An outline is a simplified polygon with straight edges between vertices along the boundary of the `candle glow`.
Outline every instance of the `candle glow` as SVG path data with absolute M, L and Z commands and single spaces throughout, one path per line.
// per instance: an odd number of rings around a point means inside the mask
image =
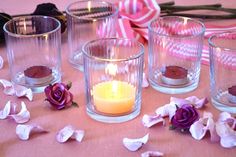
M 94 103 L 94 105 L 97 111 L 107 114 L 120 114 L 127 113 L 131 112 L 134 106 L 135 98 L 135 87 L 131 84 L 127 82 L 115 80 L 111 80 L 113 81 L 107 81 L 99 83 L 94 86 L 92 91 Z M 105 69 L 105 73 L 109 74 L 110 75 L 115 76 L 117 71 L 117 65 L 115 64 L 108 64 L 106 68 Z

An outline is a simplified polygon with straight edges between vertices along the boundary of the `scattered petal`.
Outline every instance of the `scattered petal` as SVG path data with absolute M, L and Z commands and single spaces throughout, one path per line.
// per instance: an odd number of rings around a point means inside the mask
M 191 125 L 190 130 L 189 130 L 193 138 L 197 140 L 201 140 L 205 135 L 207 131 L 207 130 L 204 125 L 201 118 L 200 120 L 199 118 L 199 120 L 195 122 L 195 123 Z
M 224 122 L 229 119 L 233 119 L 233 117 L 227 112 L 223 112 L 219 115 L 218 122 Z
M 2 69 L 4 64 L 3 58 L 0 56 L 0 69 Z
M 216 130 L 220 137 L 220 142 L 221 146 L 227 148 L 231 148 L 235 146 L 236 146 L 236 135 L 235 131 L 234 131 L 227 125 L 223 123 L 217 123 L 216 126 Z
M 11 108 L 11 101 L 8 101 L 5 106 L 3 110 L 0 110 L 0 119 L 3 119 L 1 120 L 8 118 L 6 117 L 10 114 Z
M 15 84 L 13 84 L 10 82 L 4 79 L 0 79 L 0 83 L 3 85 L 4 89 L 4 93 L 8 95 L 16 95 L 17 97 L 21 97 L 26 96 L 31 102 L 33 99 L 33 93 L 31 89 L 29 88 L 27 88 L 23 86 Z
M 12 83 L 7 80 L 3 79 L 0 79 L 0 82 L 4 88 L 11 87 L 12 85 Z
M 191 102 L 191 104 L 192 104 L 196 107 L 194 108 L 198 108 L 198 109 L 203 107 L 204 105 L 208 103 L 208 99 L 206 98 L 204 98 L 200 99 L 195 96 L 191 96 L 191 97 L 184 98 L 187 100 Z
M 61 130 L 59 132 L 56 137 L 58 142 L 62 143 L 67 141 L 73 134 L 74 132 L 74 128 L 73 130 L 72 126 L 67 126 L 65 127 Z
M 197 121 L 191 125 L 190 130 L 190 132 L 193 138 L 197 140 L 201 140 L 205 135 L 208 130 L 209 130 L 211 137 L 211 141 L 219 141 L 219 137 L 216 132 L 215 125 L 215 123 L 213 119 L 213 115 L 212 114 L 208 112 L 204 112 L 203 117 L 204 118 L 201 118 Z
M 56 138 L 58 142 L 63 143 L 70 139 L 71 137 L 71 139 L 75 139 L 76 141 L 81 142 L 84 136 L 84 131 L 82 130 L 76 130 L 70 125 L 68 125 L 66 126 L 58 132 Z
M 10 101 L 8 101 L 5 106 L 3 110 L 0 111 L 0 119 L 6 119 L 8 117 L 12 117 L 15 121 L 17 123 L 24 123 L 29 121 L 30 117 L 30 112 L 28 111 L 24 102 L 21 102 L 21 109 L 18 114 L 17 112 L 16 114 L 16 110 L 17 104 L 13 103 Z
M 83 138 L 85 133 L 84 130 L 75 130 L 74 135 L 73 133 L 72 140 L 74 138 L 76 141 L 81 142 Z
M 143 144 L 146 144 L 149 138 L 149 134 L 146 134 L 145 136 L 141 138 L 135 139 L 124 138 L 123 140 L 123 144 L 127 149 L 131 151 L 135 151 L 142 147 Z
M 27 110 L 26 105 L 24 102 L 21 102 L 21 111 L 17 114 L 8 115 L 11 117 L 17 122 L 15 123 L 25 123 L 29 121 L 30 117 L 30 112 Z
M 235 127 L 236 123 L 236 119 L 232 117 L 231 116 L 229 113 L 224 112 L 220 114 L 218 122 L 216 124 L 216 131 L 217 133 L 220 137 L 220 142 L 221 146 L 227 148 L 231 148 L 236 146 L 236 131 Z M 230 125 L 228 120 L 233 120 L 232 123 L 233 121 L 232 125 Z
M 24 125 L 20 124 L 18 125 L 17 125 L 16 129 L 16 133 L 18 137 L 22 140 L 28 140 L 30 135 L 33 133 L 43 133 L 48 132 L 40 126 L 38 125 L 32 124 L 34 125 Z
M 33 99 L 33 93 L 31 89 L 29 88 L 23 87 L 25 86 L 17 85 L 13 85 L 15 92 L 15 94 L 17 97 L 21 97 L 26 96 L 31 102 Z
M 184 99 L 173 97 L 170 98 L 170 101 L 175 103 L 178 107 L 180 107 L 185 104 L 191 104 L 195 106 L 193 107 L 200 109 L 198 108 L 202 108 L 205 104 L 209 103 L 208 102 L 207 98 L 200 99 L 195 96 L 190 96 L 192 97 L 188 97 Z
M 165 121 L 161 116 L 161 115 L 150 116 L 145 114 L 142 119 L 142 122 L 144 126 L 149 128 L 150 127 L 158 123 L 162 122 L 163 124 L 164 125 L 165 125 Z
M 141 157 L 160 157 L 165 155 L 161 152 L 157 151 L 147 151 L 143 153 L 142 152 Z
M 143 73 L 143 76 L 142 87 L 145 88 L 149 86 L 149 82 L 148 81 L 145 73 Z
M 167 104 L 156 109 L 156 111 L 155 111 L 157 115 L 161 115 L 163 117 L 169 116 L 169 120 L 171 120 L 171 119 L 175 114 L 175 112 L 177 108 L 175 103 L 174 102 L 170 102 L 170 104 Z

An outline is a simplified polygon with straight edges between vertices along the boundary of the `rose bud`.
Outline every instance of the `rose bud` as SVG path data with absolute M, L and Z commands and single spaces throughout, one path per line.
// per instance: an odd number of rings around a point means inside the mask
M 183 107 L 177 108 L 177 109 L 174 116 L 172 117 L 171 122 L 173 128 L 176 128 L 182 130 L 180 131 L 184 131 L 189 130 L 190 126 L 196 121 L 199 119 L 199 115 L 195 108 L 193 106 L 189 104 L 186 104 L 182 106 Z
M 61 24 L 61 32 L 63 33 L 65 31 L 66 27 L 66 18 L 61 11 L 59 11 L 55 4 L 51 3 L 44 3 L 37 5 L 37 6 L 36 10 L 31 14 L 34 15 L 39 15 L 50 16 L 55 18 L 59 20 Z
M 10 20 L 11 19 L 13 18 L 9 15 L 5 13 L 0 13 L 0 43 L 4 42 L 5 40 L 4 36 L 4 32 L 3 28 L 4 24 Z
M 59 110 L 65 108 L 65 107 L 69 107 L 74 104 L 73 100 L 73 96 L 72 93 L 69 92 L 68 86 L 62 83 L 55 83 L 55 84 L 47 86 L 44 91 L 46 96 L 46 99 L 52 106 L 53 107 Z

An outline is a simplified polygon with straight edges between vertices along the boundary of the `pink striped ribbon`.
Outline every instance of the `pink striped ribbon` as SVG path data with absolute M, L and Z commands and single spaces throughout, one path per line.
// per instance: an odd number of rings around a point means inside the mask
M 160 16 L 160 7 L 157 2 L 157 0 L 125 0 L 121 1 L 117 4 L 119 8 L 119 16 L 122 17 L 118 20 L 116 28 L 117 32 L 117 37 L 135 39 L 139 40 L 140 42 L 144 42 L 148 40 L 148 28 L 147 28 L 149 23 Z M 218 33 L 226 31 L 231 31 L 236 30 L 236 24 L 225 26 L 219 26 L 207 24 L 205 25 L 206 27 L 205 38 L 208 38 L 215 33 Z M 208 45 L 204 45 L 203 47 L 201 60 L 202 64 L 210 65 L 209 64 L 209 50 Z M 181 47 L 179 50 L 175 50 L 176 55 L 178 55 L 178 53 L 181 58 L 181 52 L 178 52 L 182 50 Z M 236 36 L 222 36 L 222 38 L 236 38 Z
M 205 38 L 208 38 L 212 35 L 216 33 L 220 33 L 228 31 L 236 31 L 236 24 L 235 24 L 220 26 L 208 24 L 205 24 L 206 30 L 205 34 Z M 222 38 L 225 38 L 236 39 L 236 36 L 223 35 Z
M 207 38 L 208 38 L 214 34 L 219 33 L 227 32 L 232 31 L 236 31 L 236 24 L 235 24 L 220 26 L 209 24 L 205 24 L 206 29 L 204 37 Z M 208 45 L 206 46 L 204 46 L 202 52 L 202 56 L 201 60 L 203 64 L 209 65 L 209 49 Z M 227 34 L 224 34 L 220 37 L 227 39 L 236 39 L 236 36 L 234 35 L 230 35 L 226 33 Z M 234 64 L 228 65 L 225 61 L 224 64 L 225 65 L 228 67 L 236 66 Z M 227 60 L 229 60 L 228 58 Z M 231 63 L 230 61 L 229 63 Z
M 160 13 L 160 8 L 156 0 L 123 0 L 118 3 L 119 9 L 119 16 L 122 17 L 118 20 L 117 27 L 117 35 L 118 37 L 129 38 L 133 38 L 138 40 L 142 42 L 143 42 L 145 38 L 146 40 L 148 39 L 147 28 L 149 22 L 158 17 L 159 17 Z

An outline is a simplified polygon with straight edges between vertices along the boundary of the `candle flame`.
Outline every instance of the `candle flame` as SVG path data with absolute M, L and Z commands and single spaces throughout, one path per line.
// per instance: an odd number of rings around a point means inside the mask
M 187 24 L 188 19 L 186 18 L 184 18 L 184 24 L 183 22 L 184 26 Z
M 26 20 L 23 24 L 24 26 L 24 30 L 26 33 L 27 28 L 26 24 Z
M 117 81 L 113 81 L 112 84 L 112 95 L 116 95 L 118 90 L 118 82 Z
M 89 12 L 91 12 L 91 1 L 88 1 L 87 6 Z
M 44 35 L 45 40 L 47 41 L 48 39 L 48 35 Z
M 166 48 L 167 43 L 166 38 L 163 38 L 162 43 L 163 48 Z
M 110 63 L 106 66 L 105 71 L 106 72 L 104 73 L 109 74 L 113 76 L 115 76 L 117 72 L 117 65 L 115 64 Z

